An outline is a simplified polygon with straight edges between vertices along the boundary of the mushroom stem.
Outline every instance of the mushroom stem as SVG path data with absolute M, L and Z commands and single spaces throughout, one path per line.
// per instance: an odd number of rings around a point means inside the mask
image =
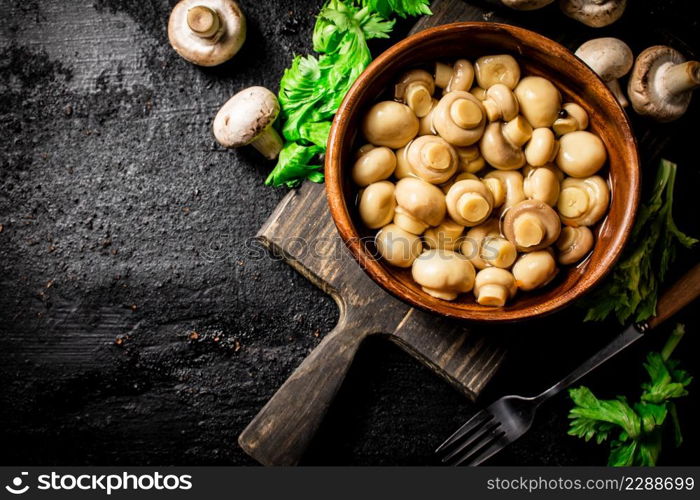
M 484 219 L 488 214 L 490 208 L 488 203 L 484 197 L 476 193 L 466 193 L 457 200 L 457 211 L 462 217 L 468 221 L 478 221 Z
M 272 160 L 276 158 L 280 152 L 283 146 L 283 142 L 280 136 L 274 128 L 270 126 L 261 133 L 251 144 L 255 148 L 268 159 Z
M 451 66 L 440 62 L 437 62 L 435 66 L 435 72 L 434 77 L 436 86 L 443 89 L 447 87 L 452 76 L 453 71 Z
M 620 105 L 624 108 L 628 106 L 629 102 L 621 88 L 618 80 L 616 79 L 605 82 L 607 86 L 616 98 Z
M 219 16 L 215 10 L 203 5 L 197 5 L 187 11 L 187 24 L 194 34 L 202 38 L 213 38 L 219 33 L 221 26 L 221 21 Z
M 700 62 L 696 61 L 689 61 L 680 64 L 674 65 L 667 69 L 663 76 L 664 86 L 672 95 L 678 95 L 694 89 L 700 87 Z
M 483 284 L 479 290 L 478 303 L 482 305 L 495 306 L 499 307 L 504 306 L 508 298 L 508 291 L 504 286 L 496 284 Z

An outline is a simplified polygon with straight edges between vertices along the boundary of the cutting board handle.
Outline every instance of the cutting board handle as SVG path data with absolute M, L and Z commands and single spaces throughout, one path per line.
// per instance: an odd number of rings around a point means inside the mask
M 238 441 L 240 446 L 252 457 L 264 465 L 293 465 L 297 464 L 311 441 L 343 381 L 360 345 L 368 334 L 361 326 L 349 324 L 344 314 L 335 329 L 330 332 L 286 381 L 239 436 Z

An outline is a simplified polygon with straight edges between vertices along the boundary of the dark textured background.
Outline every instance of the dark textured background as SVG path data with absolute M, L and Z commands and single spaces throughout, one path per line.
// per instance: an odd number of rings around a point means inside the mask
M 176 56 L 168 44 L 165 31 L 171 0 L 19 1 L 2 3 L 4 15 L 0 35 L 0 464 L 252 464 L 236 443 L 237 435 L 303 358 L 333 326 L 338 313 L 333 302 L 284 263 L 254 258 L 246 243 L 286 192 L 261 185 L 271 166 L 252 149 L 227 152 L 216 145 L 208 128 L 219 106 L 239 88 L 262 84 L 274 90 L 293 54 L 309 52 L 312 24 L 322 0 L 240 1 L 250 23 L 247 42 L 232 62 L 214 70 L 194 67 Z M 305 461 L 312 464 L 433 464 L 432 450 L 475 409 L 469 402 L 397 348 L 377 339 L 366 343 Z M 614 325 L 581 327 L 577 311 L 513 327 L 511 356 L 482 399 L 486 401 L 512 391 L 536 392 L 572 368 L 617 330 Z M 690 0 L 633 0 L 622 23 L 601 31 L 589 30 L 560 16 L 554 6 L 517 18 L 551 36 L 558 30 L 579 30 L 583 37 L 622 33 L 636 51 L 667 39 L 687 53 L 700 53 L 697 32 L 700 20 Z M 568 401 L 563 395 L 545 405 L 532 432 L 493 460 L 492 464 L 603 464 L 605 450 L 566 436 Z M 660 136 L 675 136 L 662 154 L 681 163 L 677 207 L 682 228 L 700 235 L 696 191 L 700 184 L 697 150 L 698 95 L 690 115 L 676 125 L 658 129 Z M 602 396 L 635 392 L 642 375 L 641 357 L 664 339 L 659 332 L 584 381 Z M 700 421 L 700 390 L 695 383 L 690 397 L 679 406 L 687 441 L 679 451 L 666 450 L 663 463 L 698 464 L 699 431 L 688 423 Z M 697 376 L 698 306 L 682 315 L 690 330 L 679 355 Z M 677 276 L 695 257 L 686 253 L 673 271 Z M 406 21 L 396 28 L 393 42 L 411 27 Z

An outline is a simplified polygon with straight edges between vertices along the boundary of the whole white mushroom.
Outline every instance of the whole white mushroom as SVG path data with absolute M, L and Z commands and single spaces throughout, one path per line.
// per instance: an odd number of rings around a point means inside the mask
M 626 107 L 629 103 L 619 84 L 618 79 L 626 75 L 632 67 L 634 60 L 633 52 L 626 43 L 616 38 L 610 37 L 603 37 L 590 40 L 581 45 L 574 54 L 590 67 L 595 73 L 599 75 L 613 93 L 622 106 Z
M 603 27 L 613 23 L 619 19 L 625 11 L 627 0 L 560 0 L 560 6 L 565 15 L 577 20 L 590 27 Z
M 254 147 L 268 159 L 273 159 L 277 157 L 283 145 L 281 137 L 272 126 L 280 111 L 280 106 L 276 96 L 270 91 L 264 87 L 254 86 L 243 90 L 234 95 L 221 108 L 213 121 L 213 132 L 216 139 L 223 147 L 235 148 L 250 144 Z
M 700 87 L 700 61 L 687 61 L 683 55 L 671 47 L 661 46 L 654 46 L 648 48 L 639 55 L 636 61 L 629 80 L 628 93 L 634 110 L 641 115 L 648 116 L 660 122 L 669 122 L 677 119 L 685 113 L 690 103 L 694 89 Z
M 202 66 L 216 66 L 229 60 L 239 51 L 246 38 L 246 19 L 238 4 L 233 0 L 181 0 L 173 9 L 170 16 L 168 26 L 168 37 L 172 46 L 180 56 L 192 63 Z

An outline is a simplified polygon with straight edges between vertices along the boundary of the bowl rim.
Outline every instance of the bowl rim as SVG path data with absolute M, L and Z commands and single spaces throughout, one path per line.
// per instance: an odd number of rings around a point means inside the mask
M 393 45 L 373 60 L 353 84 L 341 103 L 332 123 L 325 160 L 326 196 L 332 218 L 343 241 L 353 257 L 370 278 L 391 295 L 417 308 L 443 316 L 464 320 L 495 323 L 532 319 L 555 312 L 571 304 L 597 286 L 609 273 L 620 258 L 633 228 L 639 203 L 641 184 L 641 170 L 637 141 L 626 113 L 602 79 L 563 45 L 533 31 L 507 24 L 487 22 L 455 22 L 426 29 L 407 37 Z M 450 31 L 466 31 L 476 29 L 481 31 L 506 32 L 519 39 L 530 38 L 537 45 L 560 54 L 590 74 L 598 92 L 607 93 L 609 104 L 615 107 L 620 119 L 614 126 L 622 129 L 623 134 L 631 146 L 631 164 L 628 188 L 629 196 L 624 209 L 632 215 L 622 218 L 622 224 L 617 226 L 604 265 L 586 272 L 592 274 L 585 286 L 575 284 L 558 296 L 519 310 L 508 310 L 485 307 L 479 311 L 452 308 L 438 309 L 430 304 L 385 271 L 378 259 L 371 258 L 362 247 L 360 235 L 355 231 L 342 187 L 340 163 L 342 150 L 342 139 L 346 134 L 353 105 L 365 86 L 365 82 L 380 73 L 385 62 L 400 53 L 424 42 L 439 34 Z

